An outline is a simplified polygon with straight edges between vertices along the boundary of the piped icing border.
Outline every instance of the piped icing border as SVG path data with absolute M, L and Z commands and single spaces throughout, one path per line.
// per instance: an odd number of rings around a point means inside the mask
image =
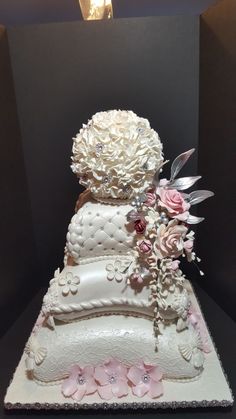
M 148 300 L 139 300 L 123 298 L 112 298 L 110 299 L 106 299 L 92 300 L 88 302 L 83 302 L 79 304 L 61 304 L 58 306 L 53 308 L 51 314 L 59 314 L 64 313 L 79 312 L 85 310 L 91 310 L 95 308 L 99 308 L 126 305 L 139 308 L 147 308 L 151 306 L 147 301 Z

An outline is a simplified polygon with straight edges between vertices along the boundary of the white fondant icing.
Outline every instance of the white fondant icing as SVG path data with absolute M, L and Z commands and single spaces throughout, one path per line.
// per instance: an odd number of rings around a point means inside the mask
M 118 258 L 108 258 L 91 262 L 87 264 L 72 266 L 66 266 L 50 283 L 50 287 L 44 299 L 46 305 L 49 309 L 48 313 L 61 320 L 68 321 L 74 318 L 85 317 L 89 314 L 94 314 L 103 312 L 108 313 L 111 311 L 123 311 L 152 316 L 153 310 L 150 306 L 150 290 L 147 284 L 140 290 L 133 288 L 127 284 L 127 279 L 136 265 L 135 259 L 131 256 L 123 256 Z M 107 265 L 114 266 L 115 260 L 121 260 L 121 269 L 124 267 L 125 272 L 122 281 L 110 280 L 107 277 Z M 63 288 L 60 284 L 65 282 L 61 279 L 68 277 L 69 272 L 74 277 L 78 277 L 80 280 L 76 293 L 69 292 L 65 295 L 63 292 Z
M 134 232 L 127 225 L 128 223 L 126 217 L 127 213 L 133 208 L 130 204 L 122 205 L 114 205 L 102 203 L 94 201 L 88 201 L 83 205 L 73 217 L 69 226 L 67 236 L 67 247 L 68 253 L 76 263 L 80 263 L 80 258 L 108 255 L 124 255 L 133 250 Z
M 55 330 L 51 330 L 46 327 L 41 328 L 37 336 L 38 341 L 40 345 L 47 348 L 47 356 L 42 364 L 35 365 L 34 372 L 35 379 L 45 382 L 60 380 L 66 376 L 71 365 L 77 363 L 81 365 L 96 365 L 111 357 L 117 358 L 128 366 L 132 365 L 141 359 L 158 365 L 162 368 L 165 378 L 191 378 L 195 377 L 201 373 L 201 368 L 197 368 L 194 364 L 195 359 L 186 360 L 181 354 L 179 349 L 179 345 L 187 343 L 198 352 L 197 343 L 197 333 L 192 326 L 179 333 L 176 330 L 175 324 L 166 325 L 162 334 L 158 339 L 158 351 L 155 351 L 155 339 L 153 333 L 152 321 L 147 319 L 120 315 L 112 315 L 98 317 L 66 324 L 64 323 L 56 324 Z

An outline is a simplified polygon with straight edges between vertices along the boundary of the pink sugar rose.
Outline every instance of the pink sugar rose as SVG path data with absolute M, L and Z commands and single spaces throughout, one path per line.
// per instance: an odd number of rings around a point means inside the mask
M 61 388 L 62 392 L 65 397 L 71 397 L 75 400 L 80 401 L 83 397 L 85 395 L 94 393 L 97 389 L 97 385 L 94 379 L 94 368 L 91 366 L 86 366 L 82 368 L 77 365 L 75 365 L 71 368 L 69 376 L 63 383 Z
M 134 226 L 135 229 L 137 234 L 143 234 L 146 228 L 146 223 L 144 219 L 140 219 L 140 220 L 135 221 Z
M 177 220 L 172 220 L 166 225 L 162 224 L 158 227 L 157 234 L 157 239 L 155 243 L 156 247 L 159 252 L 159 258 L 168 257 L 178 258 L 183 252 L 184 248 L 184 240 L 188 230 L 186 226 L 179 224 Z
M 98 391 L 99 394 L 102 399 L 108 400 L 115 396 L 116 397 L 120 397 L 128 395 L 127 372 L 127 368 L 123 365 L 116 359 L 110 359 L 102 365 L 95 368 L 95 372 L 94 377 L 99 382 Z
M 158 203 L 161 207 L 166 208 L 170 217 L 178 219 L 182 221 L 186 221 L 189 215 L 188 209 L 189 211 L 190 205 L 190 204 L 185 201 L 180 192 L 175 189 L 167 189 L 160 187 L 158 189 L 158 194 L 160 198 L 158 202 Z
M 156 194 L 152 191 L 148 191 L 146 194 L 147 199 L 146 200 L 145 202 L 144 202 L 146 206 L 151 207 L 155 205 L 157 199 Z
M 146 253 L 144 254 L 150 253 L 150 252 L 152 249 L 152 244 L 150 240 L 139 240 L 138 242 L 137 240 L 137 244 L 139 251 L 142 253 Z
M 184 242 L 184 248 L 187 253 L 191 253 L 193 248 L 193 242 L 194 244 L 193 240 L 188 240 Z
M 187 259 L 190 263 L 192 259 L 192 254 L 193 244 L 194 244 L 193 240 L 190 240 L 190 239 L 184 242 L 184 248 L 187 258 Z
M 143 279 L 141 275 L 138 273 L 133 273 L 130 278 L 130 280 L 132 284 L 133 285 L 137 285 L 135 284 L 141 285 L 143 283 Z
M 141 362 L 140 364 L 131 367 L 127 375 L 128 378 L 132 384 L 132 391 L 134 395 L 138 397 L 142 397 L 147 393 L 149 397 L 154 398 L 161 396 L 163 393 L 163 385 L 161 381 L 162 379 L 162 373 L 159 367 L 151 365 Z

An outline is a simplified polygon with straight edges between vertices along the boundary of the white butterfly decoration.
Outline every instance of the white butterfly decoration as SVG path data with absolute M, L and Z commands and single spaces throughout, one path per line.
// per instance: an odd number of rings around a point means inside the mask
M 28 356 L 26 360 L 26 367 L 28 371 L 32 371 L 34 368 L 35 364 L 40 365 L 43 361 L 45 358 L 47 354 L 47 349 L 43 347 L 40 347 L 38 342 L 35 336 L 31 336 L 28 341 L 25 347 L 25 352 Z
M 188 361 L 192 360 L 193 361 L 193 365 L 197 368 L 201 368 L 204 362 L 204 356 L 201 349 L 202 349 L 202 344 L 201 339 L 199 334 L 197 334 L 194 338 L 192 342 L 188 343 L 179 344 L 178 347 L 181 354 L 184 359 Z

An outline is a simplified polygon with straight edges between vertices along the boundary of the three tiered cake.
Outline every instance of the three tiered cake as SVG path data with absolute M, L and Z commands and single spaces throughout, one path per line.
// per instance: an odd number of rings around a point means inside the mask
M 73 148 L 72 169 L 86 189 L 80 196 L 76 204 L 76 211 L 69 225 L 65 250 L 64 268 L 56 270 L 44 299 L 41 311 L 25 348 L 22 360 L 5 400 L 7 408 L 14 406 L 14 381 L 19 380 L 24 362 L 26 370 L 24 395 L 19 403 L 24 405 L 23 400 L 30 386 L 34 386 L 34 396 L 28 407 L 38 404 L 44 407 L 95 405 L 106 403 L 116 405 L 130 405 L 141 400 L 170 404 L 195 400 L 196 391 L 206 384 L 205 372 L 207 363 L 218 367 L 225 398 L 230 398 L 230 393 L 191 286 L 181 270 L 182 257 L 196 265 L 200 260 L 194 252 L 194 233 L 190 228 L 204 219 L 190 214 L 192 206 L 213 195 L 210 191 L 201 190 L 185 193 L 198 180 L 200 176 L 178 177 L 180 171 L 193 152 L 193 149 L 179 155 L 172 164 L 169 179 L 159 179 L 164 161 L 160 139 L 147 120 L 139 117 L 131 111 L 112 111 L 96 113 L 74 139 Z M 177 390 L 177 400 L 173 399 L 173 389 Z M 191 383 L 187 390 L 181 387 Z

